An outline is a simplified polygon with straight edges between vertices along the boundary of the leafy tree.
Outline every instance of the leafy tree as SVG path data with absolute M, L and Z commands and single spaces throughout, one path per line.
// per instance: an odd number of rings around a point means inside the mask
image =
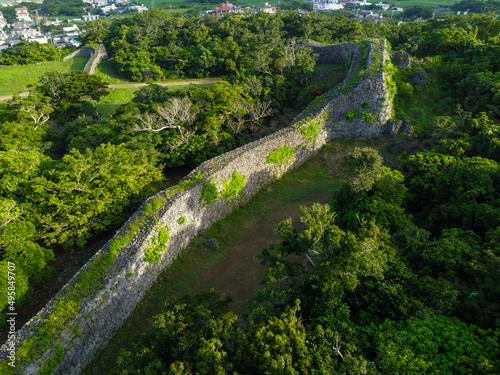
M 425 313 L 420 318 L 414 317 L 405 322 L 398 323 L 389 321 L 380 326 L 376 335 L 376 342 L 379 367 L 381 371 L 391 373 L 399 372 L 402 368 L 409 373 L 468 373 L 485 374 L 498 371 L 500 364 L 494 353 L 498 353 L 498 332 L 490 331 L 484 331 L 474 326 L 469 326 L 454 318 Z
M 156 160 L 144 152 L 127 150 L 123 145 L 104 144 L 93 150 L 88 149 L 83 153 L 73 149 L 57 163 L 54 169 L 33 180 L 31 198 L 32 202 L 38 205 L 37 219 L 43 232 L 42 238 L 49 244 L 57 242 L 67 247 L 74 245 L 83 246 L 93 233 L 102 231 L 117 224 L 134 197 L 144 193 L 150 184 L 161 181 L 161 174 L 158 168 L 154 166 Z
M 306 343 L 306 331 L 297 314 L 300 309 L 300 301 L 297 300 L 293 308 L 287 308 L 285 312 L 279 317 L 272 317 L 265 323 L 258 327 L 249 339 L 247 351 L 244 356 L 242 371 L 246 369 L 247 373 L 266 374 L 310 374 L 310 355 Z
M 55 45 L 49 44 L 44 44 L 29 42 L 21 42 L 12 47 L 4 50 L 0 56 L 0 64 L 5 65 L 23 65 L 49 61 L 60 60 L 63 55 L 60 49 L 57 49 Z
M 369 148 L 360 149 L 356 148 L 352 153 L 344 157 L 342 161 L 343 175 L 355 192 L 370 190 L 381 173 L 382 161 L 383 160 L 376 150 Z

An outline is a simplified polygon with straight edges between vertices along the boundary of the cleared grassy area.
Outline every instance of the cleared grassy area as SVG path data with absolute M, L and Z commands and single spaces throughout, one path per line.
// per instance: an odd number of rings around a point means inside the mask
M 34 65 L 24 65 L 16 66 L 0 67 L 0 95 L 10 95 L 25 91 L 31 85 L 38 83 L 39 78 L 45 73 L 52 70 L 58 70 L 62 72 L 66 72 L 76 70 L 82 70 L 89 58 L 83 57 L 77 57 L 64 61 L 57 61 L 44 64 Z
M 138 88 L 125 88 L 123 89 L 111 89 L 109 94 L 101 99 L 97 106 L 99 113 L 104 115 L 108 117 L 112 116 L 120 105 L 125 104 L 132 100 Z
M 441 6 L 446 7 L 451 7 L 455 2 L 456 1 L 448 0 L 396 0 L 394 1 L 389 2 L 393 6 L 405 8 L 415 6 L 428 6 L 433 8 Z
M 336 151 L 346 147 L 339 143 L 327 146 L 316 156 L 299 169 L 288 174 L 278 181 L 270 185 L 250 200 L 250 202 L 194 239 L 171 266 L 161 274 L 131 315 L 93 364 L 86 370 L 85 374 L 112 374 L 119 349 L 128 347 L 131 337 L 139 336 L 151 327 L 153 316 L 162 311 L 165 301 L 187 293 L 195 293 L 212 288 L 224 292 L 233 299 L 232 310 L 239 314 L 244 312 L 246 300 L 252 296 L 264 274 L 265 268 L 253 260 L 253 255 L 278 239 L 273 230 L 274 225 L 289 217 L 297 219 L 300 205 L 308 206 L 315 202 L 329 202 L 329 191 L 338 188 L 339 184 L 335 168 L 331 167 Z M 210 250 L 205 246 L 207 239 L 215 238 L 220 246 L 217 250 Z
M 101 98 L 101 100 L 97 107 L 100 113 L 108 117 L 114 115 L 119 106 L 127 103 L 133 99 L 137 90 L 140 88 L 115 88 L 110 90 L 111 92 L 106 96 Z M 188 87 L 190 85 L 180 85 L 174 86 L 168 88 L 170 92 L 177 92 L 182 90 Z M 198 88 L 200 88 L 213 86 L 213 84 L 203 84 L 195 86 Z
M 130 83 L 133 81 L 128 81 L 120 77 L 119 76 L 115 69 L 114 64 L 109 60 L 103 60 L 97 67 L 96 75 L 100 76 L 104 80 L 109 83 Z

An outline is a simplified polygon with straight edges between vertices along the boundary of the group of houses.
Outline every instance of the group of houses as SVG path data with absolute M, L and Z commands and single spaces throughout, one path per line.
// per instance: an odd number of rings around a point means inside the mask
M 51 43 L 61 48 L 66 47 L 79 47 L 80 43 L 76 39 L 80 33 L 80 29 L 76 24 L 66 27 L 62 27 L 53 32 L 42 32 L 40 27 L 60 26 L 63 22 L 56 18 L 56 20 L 48 20 L 43 16 L 39 16 L 38 11 L 29 12 L 28 8 L 24 7 L 15 8 L 15 12 L 16 22 L 8 23 L 0 10 L 0 51 L 10 47 L 22 41 L 33 42 L 37 42 L 42 44 Z M 119 14 L 126 11 L 141 12 L 149 9 L 143 5 L 130 5 L 128 0 L 82 0 L 89 6 L 83 10 L 88 12 L 80 18 L 67 19 L 63 23 L 84 22 L 90 22 L 99 19 L 100 15 L 90 13 L 91 9 L 99 8 L 101 14 L 105 16 L 113 11 Z
M 0 10 L 0 51 L 13 46 L 23 41 L 30 42 L 37 42 L 41 44 L 52 43 L 60 47 L 77 47 L 81 45 L 75 38 L 79 35 L 80 31 L 76 24 L 69 27 L 63 27 L 55 33 L 43 33 L 40 28 L 40 23 L 45 19 L 36 14 L 32 16 L 26 7 L 15 8 L 16 16 L 16 22 L 9 24 L 4 17 Z M 57 20 L 55 21 L 48 21 L 42 26 L 58 25 L 62 24 L 62 21 Z
M 347 8 L 356 8 L 354 16 L 360 19 L 366 19 L 371 18 L 377 21 L 378 20 L 383 18 L 382 15 L 372 11 L 363 9 L 364 8 L 373 6 L 378 10 L 389 10 L 391 6 L 381 2 L 377 4 L 369 3 L 365 0 L 361 1 L 355 0 L 304 0 L 313 3 L 313 11 L 317 12 L 342 9 Z M 248 6 L 237 6 L 227 2 L 221 4 L 206 11 L 202 12 L 202 16 L 209 14 L 217 14 L 244 13 L 248 10 L 253 13 L 264 12 L 272 14 L 275 14 L 278 8 L 267 3 L 262 7 L 252 8 Z M 393 8 L 394 11 L 401 11 L 404 9 L 398 8 Z
M 273 6 L 268 3 L 261 7 L 253 8 L 249 6 L 236 6 L 231 3 L 227 2 L 228 3 L 223 3 L 206 11 L 202 12 L 202 16 L 209 14 L 221 14 L 221 15 L 233 13 L 237 13 L 241 14 L 246 12 L 250 13 L 267 12 L 265 13 L 276 14 L 277 7 Z

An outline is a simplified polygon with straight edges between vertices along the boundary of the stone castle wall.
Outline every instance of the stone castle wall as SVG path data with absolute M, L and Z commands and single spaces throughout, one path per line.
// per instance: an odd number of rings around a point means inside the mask
M 383 123 L 391 111 L 379 106 L 381 102 L 389 101 L 382 66 L 387 56 L 383 42 L 377 43 L 370 42 L 370 53 L 366 61 L 367 67 L 373 74 L 360 75 L 361 48 L 355 44 L 314 47 L 321 61 L 351 62 L 346 78 L 339 86 L 317 99 L 285 129 L 203 163 L 176 186 L 161 192 L 148 199 L 107 244 L 93 257 L 43 309 L 16 333 L 16 352 L 24 358 L 16 373 L 33 374 L 41 372 L 67 375 L 80 374 L 87 364 L 91 362 L 97 350 L 105 346 L 111 336 L 129 315 L 162 270 L 168 267 L 200 230 L 210 227 L 246 202 L 265 185 L 277 179 L 285 173 L 299 166 L 316 153 L 330 138 L 346 136 L 357 138 L 367 138 L 380 134 Z M 244 189 L 237 194 L 223 199 L 220 194 L 215 202 L 208 204 L 202 200 L 202 189 L 208 183 L 216 184 L 219 193 L 226 188 L 235 170 L 245 178 Z M 351 123 L 345 119 L 344 113 L 349 110 L 356 111 L 367 102 L 377 119 L 373 124 L 354 118 Z M 145 262 L 146 255 L 161 242 L 161 236 L 168 230 L 170 237 L 158 260 Z M 7 369 L 8 348 L 4 343 L 0 353 L 0 370 Z M 270 155 L 287 154 L 284 150 L 288 150 L 288 157 L 270 162 Z M 74 314 L 62 314 L 68 305 L 74 308 Z M 82 285 L 97 290 L 87 296 Z M 150 208 L 157 202 L 156 212 Z M 114 246 L 127 237 L 121 246 Z M 102 264 L 108 265 L 100 272 Z M 88 275 L 98 275 L 90 279 Z
M 97 47 L 89 46 L 85 46 L 76 51 L 73 52 L 67 56 L 62 59 L 64 61 L 72 58 L 78 56 L 83 56 L 89 58 L 83 70 L 90 73 L 90 74 L 94 74 L 98 66 L 103 60 L 108 58 L 108 56 L 105 47 L 102 45 L 98 45 Z

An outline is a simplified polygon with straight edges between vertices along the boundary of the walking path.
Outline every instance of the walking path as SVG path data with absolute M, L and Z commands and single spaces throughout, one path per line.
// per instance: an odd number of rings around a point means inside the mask
M 175 81 L 165 82 L 153 82 L 156 84 L 163 86 L 177 86 L 193 84 L 195 85 L 208 84 L 212 84 L 222 80 L 219 78 L 210 78 L 212 79 L 190 80 Z M 129 88 L 138 88 L 143 87 L 148 85 L 148 83 L 128 83 L 126 84 L 108 84 L 108 88 L 114 89 Z M 14 95 L 5 95 L 0 97 L 0 101 L 3 101 L 12 99 Z M 18 95 L 24 96 L 28 96 L 28 92 L 24 92 Z

